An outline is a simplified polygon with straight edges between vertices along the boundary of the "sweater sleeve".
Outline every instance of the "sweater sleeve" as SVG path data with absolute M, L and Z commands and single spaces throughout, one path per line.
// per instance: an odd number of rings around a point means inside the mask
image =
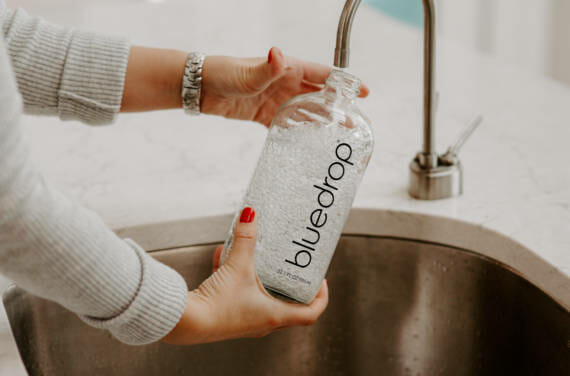
M 79 120 L 92 125 L 110 123 L 120 110 L 124 82 L 130 47 L 126 40 L 60 27 L 49 23 L 39 18 L 29 16 L 23 9 L 11 10 L 0 0 L 0 21 L 7 48 L 20 92 L 23 97 L 24 111 L 31 114 L 48 115 L 56 115 L 65 120 Z
M 20 117 L 22 105 L 3 40 L 0 35 L 0 272 L 31 293 L 56 302 L 76 313 L 90 325 L 109 330 L 120 341 L 130 344 L 145 344 L 159 340 L 171 331 L 179 320 L 184 310 L 187 296 L 187 287 L 184 280 L 177 272 L 152 258 L 133 242 L 119 239 L 96 214 L 78 205 L 45 182 L 30 160 L 30 154 L 24 141 L 20 125 Z

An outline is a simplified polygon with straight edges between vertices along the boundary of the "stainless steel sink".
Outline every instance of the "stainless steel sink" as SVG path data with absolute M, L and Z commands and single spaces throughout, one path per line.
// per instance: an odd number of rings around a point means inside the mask
M 5 294 L 4 301 L 21 356 L 30 375 L 337 375 L 570 375 L 570 279 L 520 245 L 501 235 L 480 227 L 449 219 L 386 211 L 356 210 L 351 215 L 328 275 L 331 293 L 330 306 L 315 326 L 286 329 L 261 339 L 249 339 L 186 347 L 158 344 L 142 347 L 131 347 L 119 343 L 104 332 L 89 327 L 60 306 L 28 294 L 14 286 Z M 153 256 L 177 269 L 192 288 L 210 274 L 212 251 L 225 237 L 231 217 L 225 216 L 120 230 L 120 235 L 132 237 L 152 252 Z

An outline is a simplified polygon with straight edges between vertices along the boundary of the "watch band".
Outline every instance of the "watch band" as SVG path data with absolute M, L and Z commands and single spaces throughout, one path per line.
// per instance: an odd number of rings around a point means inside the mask
M 181 93 L 184 111 L 190 115 L 200 115 L 200 102 L 202 83 L 202 69 L 205 58 L 204 54 L 197 52 L 190 52 L 188 55 L 185 67 L 182 85 L 182 91 Z

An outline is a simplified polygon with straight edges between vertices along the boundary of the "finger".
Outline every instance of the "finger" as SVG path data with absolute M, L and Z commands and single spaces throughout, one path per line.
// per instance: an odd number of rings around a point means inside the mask
M 283 53 L 280 49 L 276 47 L 272 47 L 269 51 L 267 60 L 267 64 L 271 67 L 271 72 L 273 77 L 278 77 L 282 74 L 286 66 L 285 57 Z
M 285 71 L 285 58 L 280 49 L 274 47 L 269 50 L 267 60 L 254 65 L 248 65 L 244 79 L 244 84 L 253 91 L 260 91 L 265 89 L 272 83 L 283 75 Z
M 308 62 L 304 62 L 303 66 L 304 72 L 304 80 L 308 81 L 313 84 L 324 84 L 327 78 L 331 71 L 331 67 L 324 65 L 316 63 Z M 370 91 L 366 84 L 362 84 L 360 90 L 359 97 L 364 98 L 368 96 Z
M 311 325 L 315 323 L 318 318 L 325 310 L 328 304 L 329 296 L 328 283 L 325 279 L 322 284 L 320 289 L 316 296 L 310 304 L 306 305 L 282 302 L 285 306 L 284 310 L 285 314 L 284 324 L 289 326 L 296 325 Z
M 360 98 L 364 98 L 368 96 L 370 92 L 370 89 L 366 86 L 368 85 L 362 84 L 360 88 L 359 96 Z
M 301 91 L 304 93 L 310 92 L 314 92 L 322 90 L 324 86 L 322 85 L 315 84 L 307 81 L 302 81 L 301 84 Z
M 228 261 L 236 264 L 241 267 L 254 268 L 254 258 L 257 236 L 257 228 L 256 213 L 254 209 L 250 207 L 245 207 L 240 214 L 239 220 L 234 229 L 234 233 L 233 244 Z
M 310 62 L 303 62 L 304 77 L 303 78 L 307 81 L 317 84 L 324 84 L 327 78 L 331 71 L 331 67 L 321 64 Z
M 222 251 L 223 249 L 223 245 L 219 245 L 221 246 L 216 247 L 213 257 L 212 266 L 212 271 L 214 274 L 219 267 L 220 260 Z
M 297 111 L 291 115 L 291 120 L 298 122 L 326 121 L 333 122 L 333 113 L 329 112 L 322 106 L 316 103 L 307 102 L 303 105 L 304 111 Z
M 301 94 L 303 94 L 315 92 L 319 91 L 323 89 L 323 86 L 315 84 L 305 81 L 304 80 L 301 84 Z M 369 95 L 370 91 L 370 90 L 367 86 L 363 84 L 360 88 L 360 90 L 358 96 L 360 98 L 365 98 Z
M 301 87 L 304 89 L 311 89 L 314 91 L 322 90 L 325 86 L 323 85 L 317 84 L 307 81 L 303 80 L 301 83 Z

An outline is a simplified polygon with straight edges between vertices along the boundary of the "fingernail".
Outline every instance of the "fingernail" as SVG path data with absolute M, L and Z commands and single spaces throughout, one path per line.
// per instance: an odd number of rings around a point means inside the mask
M 247 208 L 244 208 L 240 217 L 240 223 L 251 223 L 254 219 L 255 215 L 255 211 L 251 208 L 249 207 L 245 207 Z
M 325 279 L 325 283 L 328 288 L 328 279 Z
M 271 63 L 273 56 L 273 48 L 271 48 L 268 55 L 268 63 Z

